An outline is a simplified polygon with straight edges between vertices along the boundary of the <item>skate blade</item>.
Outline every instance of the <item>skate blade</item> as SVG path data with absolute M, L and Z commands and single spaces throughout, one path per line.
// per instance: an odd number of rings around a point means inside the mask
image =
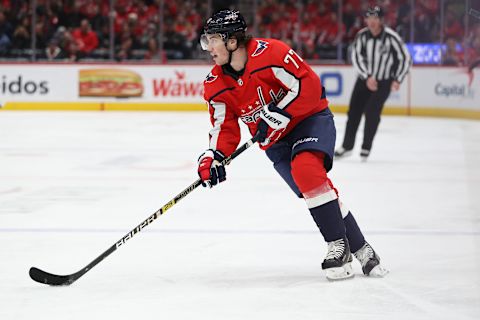
M 379 277 L 379 278 L 383 277 L 389 273 L 389 270 L 385 268 L 379 264 L 372 269 L 369 274 L 370 277 Z
M 325 270 L 326 274 L 326 278 L 331 281 L 343 280 L 348 279 L 353 277 L 354 275 L 351 265 L 351 263 L 346 263 L 344 266 L 335 268 L 330 268 Z

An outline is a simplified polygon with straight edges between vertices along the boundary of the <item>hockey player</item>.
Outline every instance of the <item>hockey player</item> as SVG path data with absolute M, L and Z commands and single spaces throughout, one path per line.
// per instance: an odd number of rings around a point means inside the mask
M 351 266 L 352 254 L 360 261 L 364 275 L 384 276 L 387 272 L 380 264 L 380 259 L 373 249 L 365 240 L 352 214 L 338 199 L 338 193 L 326 173 L 331 169 L 336 135 L 332 114 L 319 78 L 306 62 L 283 42 L 272 39 L 251 38 L 245 34 L 247 27 L 244 19 L 238 11 L 221 10 L 207 20 L 201 40 L 202 48 L 210 53 L 215 65 L 204 81 L 204 97 L 208 105 L 213 127 L 209 134 L 209 149 L 202 153 L 198 160 L 198 173 L 204 187 L 212 187 L 226 179 L 225 169 L 220 162 L 234 151 L 240 141 L 239 119 L 247 125 L 252 135 L 259 134 L 260 149 L 265 150 L 275 169 L 297 195 L 304 198 L 311 214 L 325 240 L 328 244 L 328 251 L 322 265 L 328 279 L 333 280 L 354 277 Z

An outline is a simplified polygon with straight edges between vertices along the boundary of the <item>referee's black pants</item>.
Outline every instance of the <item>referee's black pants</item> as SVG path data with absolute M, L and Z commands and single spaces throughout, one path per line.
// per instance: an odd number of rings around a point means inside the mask
M 348 112 L 348 117 L 343 144 L 342 145 L 344 149 L 349 150 L 353 149 L 358 128 L 362 115 L 365 114 L 365 123 L 362 149 L 371 150 L 373 141 L 379 124 L 382 110 L 385 102 L 390 94 L 391 88 L 392 80 L 388 80 L 378 81 L 378 87 L 377 91 L 371 91 L 366 87 L 366 80 L 358 78 L 353 89 Z

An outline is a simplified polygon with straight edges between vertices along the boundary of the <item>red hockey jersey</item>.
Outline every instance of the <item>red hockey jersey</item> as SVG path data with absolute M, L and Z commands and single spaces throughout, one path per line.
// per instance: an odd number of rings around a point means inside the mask
M 262 149 L 266 149 L 277 140 L 287 134 L 300 122 L 309 116 L 327 108 L 328 100 L 322 97 L 322 86 L 318 75 L 289 47 L 280 40 L 255 38 L 248 41 L 247 48 L 248 59 L 242 75 L 230 73 L 225 67 L 215 65 L 204 81 L 204 98 L 208 104 L 211 122 L 213 126 L 209 134 L 210 142 L 209 148 L 220 151 L 226 156 L 231 155 L 240 142 L 240 130 L 238 118 L 247 125 L 252 135 L 256 132 L 262 106 L 274 101 L 278 107 L 291 114 L 291 120 L 286 129 L 278 133 L 269 145 L 263 146 Z

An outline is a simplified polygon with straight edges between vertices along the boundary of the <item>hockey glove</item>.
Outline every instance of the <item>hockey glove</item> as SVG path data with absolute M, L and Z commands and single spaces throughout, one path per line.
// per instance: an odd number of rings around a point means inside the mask
M 272 141 L 272 137 L 280 130 L 284 130 L 287 126 L 291 118 L 290 114 L 283 110 L 279 108 L 272 102 L 263 107 L 260 111 L 260 120 L 257 126 L 257 132 L 255 133 L 259 135 L 259 143 L 263 146 L 268 145 Z M 269 133 L 269 128 L 273 128 L 273 131 Z
M 221 163 L 225 157 L 221 152 L 212 149 L 208 149 L 199 157 L 198 162 L 198 174 L 202 181 L 202 186 L 211 188 L 217 184 L 226 180 L 226 174 L 225 167 Z

